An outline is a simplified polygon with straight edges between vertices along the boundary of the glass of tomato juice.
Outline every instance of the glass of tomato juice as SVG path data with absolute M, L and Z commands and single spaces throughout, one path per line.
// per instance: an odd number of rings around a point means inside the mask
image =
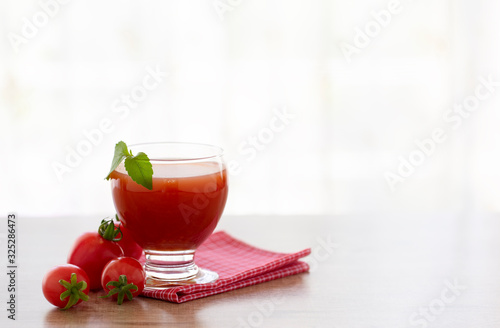
M 144 267 L 147 275 L 146 289 L 156 290 L 180 285 L 215 282 L 218 278 L 218 274 L 212 271 L 200 268 L 194 263 L 195 251 L 213 232 L 223 212 L 228 194 L 228 185 L 226 168 L 223 157 L 223 149 L 210 145 L 190 143 L 161 142 L 131 145 L 128 149 L 135 154 L 143 152 L 148 156 L 153 168 L 152 191 L 133 181 L 126 171 L 123 162 L 110 175 L 112 195 L 115 207 L 120 219 L 135 241 L 144 249 L 146 260 Z

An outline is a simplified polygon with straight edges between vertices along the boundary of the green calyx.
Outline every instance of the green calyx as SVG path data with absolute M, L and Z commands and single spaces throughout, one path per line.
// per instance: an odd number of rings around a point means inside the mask
M 87 283 L 84 281 L 77 282 L 77 277 L 75 273 L 71 273 L 70 283 L 62 279 L 58 282 L 68 290 L 61 293 L 60 298 L 61 302 L 69 296 L 68 302 L 67 303 L 63 310 L 67 310 L 68 309 L 77 303 L 80 299 L 84 301 L 88 301 L 88 295 L 82 292 L 87 288 Z
M 131 291 L 132 290 L 136 291 L 139 288 L 133 283 L 128 284 L 126 275 L 120 275 L 118 281 L 111 281 L 106 284 L 107 289 L 112 286 L 115 288 L 110 289 L 109 293 L 105 296 L 101 296 L 101 298 L 106 298 L 111 296 L 117 294 L 117 305 L 122 305 L 125 295 L 127 296 L 128 300 L 133 300 L 133 295 Z
M 122 231 L 121 233 L 120 225 L 115 225 L 115 224 L 112 219 L 107 220 L 103 219 L 99 227 L 98 232 L 101 237 L 107 240 L 114 241 L 116 242 L 121 240 L 123 236 Z

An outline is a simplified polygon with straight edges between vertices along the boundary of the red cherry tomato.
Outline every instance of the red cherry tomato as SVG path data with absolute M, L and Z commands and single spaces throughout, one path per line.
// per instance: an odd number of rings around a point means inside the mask
M 141 294 L 144 288 L 146 277 L 145 272 L 141 263 L 135 259 L 130 257 L 120 257 L 109 262 L 105 267 L 102 274 L 101 283 L 104 290 L 109 293 L 105 297 L 112 296 L 117 299 L 118 304 L 122 304 L 125 296 L 130 300 L 134 297 Z
M 90 280 L 90 290 L 97 290 L 101 288 L 101 283 L 100 283 L 102 271 L 105 265 L 111 260 L 124 255 L 122 249 L 115 241 L 105 239 L 97 232 L 88 232 L 81 235 L 75 242 L 68 256 L 68 263 L 76 265 L 82 268 L 87 273 Z
M 48 271 L 44 277 L 42 283 L 42 290 L 45 297 L 50 303 L 60 308 L 67 309 L 82 302 L 88 300 L 89 286 L 89 280 L 88 276 L 84 270 L 77 266 L 69 264 L 57 266 Z
M 138 245 L 132 237 L 127 229 L 123 224 L 124 223 L 116 223 L 117 227 L 119 225 L 122 237 L 122 239 L 117 242 L 121 247 L 123 250 L 125 256 L 128 257 L 132 257 L 138 260 L 142 257 L 143 251 L 142 247 Z

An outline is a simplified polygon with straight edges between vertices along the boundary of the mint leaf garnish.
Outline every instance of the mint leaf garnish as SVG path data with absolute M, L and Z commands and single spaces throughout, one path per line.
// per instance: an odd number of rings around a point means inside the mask
M 128 174 L 132 179 L 132 180 L 150 190 L 152 190 L 152 178 L 153 172 L 152 165 L 148 157 L 144 152 L 140 152 L 135 156 L 129 151 L 127 146 L 122 140 L 115 145 L 115 150 L 111 168 L 109 174 L 105 179 L 109 180 L 111 173 L 118 167 L 121 162 L 125 159 L 125 168 Z
M 114 158 L 113 159 L 111 168 L 108 175 L 108 176 L 104 179 L 109 180 L 110 175 L 127 156 L 132 156 L 132 155 L 128 150 L 127 146 L 123 141 L 119 141 L 115 146 Z
M 152 165 L 149 160 L 146 154 L 140 151 L 136 156 L 127 156 L 125 159 L 125 167 L 128 173 L 132 180 L 152 191 L 152 178 L 153 172 Z

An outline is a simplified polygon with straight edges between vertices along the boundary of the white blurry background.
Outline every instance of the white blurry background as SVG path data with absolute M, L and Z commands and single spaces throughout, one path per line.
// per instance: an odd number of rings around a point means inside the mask
M 106 176 L 117 140 L 133 143 L 152 141 L 187 141 L 217 144 L 226 149 L 227 161 L 240 164 L 240 172 L 232 174 L 226 214 L 329 214 L 419 211 L 499 211 L 500 87 L 496 87 L 456 129 L 442 115 L 474 94 L 480 77 L 500 82 L 500 39 L 499 2 L 487 0 L 360 1 L 320 0 L 313 1 L 277 0 L 108 1 L 4 0 L 0 1 L 0 211 L 32 216 L 110 214 L 114 211 Z M 429 138 L 435 128 L 443 128 L 447 137 L 414 171 L 391 188 L 386 179 L 387 172 L 397 173 L 398 166 L 417 149 L 414 141 Z M 81 160 L 58 178 L 53 165 L 67 165 L 68 154 L 90 144 L 86 135 L 98 129 L 102 119 L 112 126 L 100 135 Z M 145 95 L 139 91 L 149 69 L 167 72 L 162 81 Z M 284 108 L 293 117 L 270 136 L 268 128 Z M 140 101 L 125 106 L 120 97 L 135 92 Z M 381 17 L 380 12 L 396 4 L 397 14 Z M 346 56 L 341 48 L 356 46 L 356 52 Z M 377 24 L 374 12 L 385 21 Z M 257 137 L 257 147 L 247 143 Z M 368 28 L 371 36 L 359 36 Z

